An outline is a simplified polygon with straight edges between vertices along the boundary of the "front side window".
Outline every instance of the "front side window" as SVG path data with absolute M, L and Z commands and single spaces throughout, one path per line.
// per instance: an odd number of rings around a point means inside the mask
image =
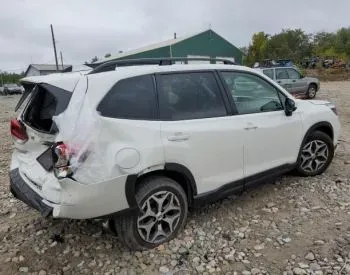
M 263 70 L 263 73 L 267 76 L 272 79 L 274 79 L 274 74 L 273 76 L 274 72 L 273 69 L 265 69 L 267 70 Z
M 289 75 L 289 79 L 300 79 L 300 73 L 294 69 L 287 69 L 288 75 Z
M 238 112 L 238 114 L 246 114 L 275 111 L 283 110 L 283 106 L 280 99 L 277 89 L 269 83 L 263 79 L 255 75 L 250 74 L 241 72 L 222 72 L 223 78 L 229 90 Z
M 146 120 L 152 120 L 156 118 L 157 108 L 156 99 L 156 95 L 154 87 L 153 76 L 149 75 L 142 75 L 144 76 L 139 76 L 121 80 L 116 83 L 107 94 L 98 106 L 97 111 L 99 111 L 101 115 L 106 117 L 127 119 Z
M 184 120 L 205 118 L 225 116 L 227 113 L 226 109 L 220 89 L 212 72 L 190 72 L 188 73 L 180 73 L 161 75 L 157 77 L 158 90 L 160 94 L 160 113 L 161 119 L 170 120 Z
M 282 68 L 280 69 L 276 69 L 276 79 L 278 80 L 285 79 L 289 79 L 289 75 L 288 74 L 287 69 Z

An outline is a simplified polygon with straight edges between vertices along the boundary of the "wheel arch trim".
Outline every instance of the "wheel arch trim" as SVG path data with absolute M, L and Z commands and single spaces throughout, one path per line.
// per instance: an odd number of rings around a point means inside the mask
M 330 122 L 325 121 L 321 121 L 314 124 L 310 127 L 309 128 L 306 132 L 304 136 L 300 145 L 300 148 L 298 156 L 298 161 L 299 159 L 301 154 L 302 148 L 303 145 L 310 134 L 316 130 L 320 128 L 325 127 L 329 128 L 331 130 L 331 134 L 333 134 L 329 137 L 333 140 L 334 136 L 334 131 L 333 127 Z M 327 132 L 326 134 L 328 134 Z
M 193 175 L 189 169 L 183 165 L 182 164 L 174 163 L 165 163 L 164 168 L 165 171 L 176 172 L 182 174 L 188 181 L 189 186 L 191 189 L 191 196 L 192 198 L 197 195 L 197 187 L 195 179 Z
M 175 172 L 180 174 L 187 180 L 186 185 L 189 189 L 187 191 L 191 192 L 187 195 L 190 195 L 189 200 L 190 202 L 197 194 L 197 186 L 193 175 L 187 167 L 181 164 L 177 163 L 166 163 L 163 165 L 155 166 L 148 169 L 143 170 L 141 174 L 132 174 L 128 175 L 125 185 L 125 192 L 126 198 L 128 203 L 131 208 L 136 207 L 138 208 L 138 204 L 136 200 L 136 187 L 139 177 L 143 176 L 147 176 L 147 174 L 152 174 L 150 173 L 160 171 L 171 172 Z

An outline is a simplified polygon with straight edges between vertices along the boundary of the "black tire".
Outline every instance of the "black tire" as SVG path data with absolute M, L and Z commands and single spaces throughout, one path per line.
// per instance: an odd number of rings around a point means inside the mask
M 161 176 L 148 177 L 140 183 L 137 191 L 136 192 L 136 198 L 141 210 L 138 215 L 132 216 L 123 216 L 114 218 L 115 228 L 121 242 L 132 250 L 144 250 L 156 247 L 162 243 L 167 242 L 176 236 L 179 231 L 184 227 L 188 212 L 188 203 L 186 194 L 181 186 L 173 180 L 169 178 Z M 142 207 L 144 203 L 154 195 L 162 192 L 166 194 L 173 194 L 176 198 L 178 203 L 180 214 L 173 231 L 170 235 L 162 240 L 155 242 L 147 242 L 140 234 L 138 230 L 138 219 L 142 214 Z M 155 222 L 154 223 L 156 227 L 158 227 L 157 223 L 162 223 L 163 230 L 166 226 L 162 220 L 159 221 L 154 217 Z
M 314 84 L 310 84 L 308 88 L 307 94 L 307 98 L 310 99 L 311 99 L 315 98 L 317 91 L 317 86 Z
M 331 162 L 333 158 L 334 154 L 334 147 L 333 140 L 326 134 L 322 132 L 318 131 L 314 131 L 308 136 L 302 145 L 300 149 L 300 152 L 298 158 L 297 164 L 296 171 L 299 176 L 305 176 L 303 177 L 311 176 L 315 176 L 321 174 L 327 169 Z M 319 141 L 320 144 L 324 143 L 327 147 L 328 153 L 326 158 L 322 156 L 321 160 L 326 159 L 325 163 L 317 169 L 317 165 L 313 165 L 318 158 L 319 157 L 315 156 L 316 160 L 312 160 L 311 166 L 310 170 L 312 170 L 314 166 L 315 167 L 315 171 L 307 171 L 303 166 L 303 162 L 305 157 L 303 157 L 303 149 L 307 150 L 306 146 L 313 142 L 314 141 Z M 305 154 L 306 156 L 310 153 L 306 152 Z

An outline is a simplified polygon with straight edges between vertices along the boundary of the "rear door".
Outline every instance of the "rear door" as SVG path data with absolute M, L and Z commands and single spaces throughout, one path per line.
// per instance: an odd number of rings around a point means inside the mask
M 196 180 L 198 193 L 208 192 L 216 189 L 227 183 L 235 182 L 231 186 L 240 190 L 243 186 L 241 181 L 243 177 L 243 145 L 244 139 L 242 130 L 243 125 L 238 117 L 230 115 L 233 110 L 230 109 L 227 96 L 223 93 L 216 73 L 212 71 L 201 71 L 197 72 L 166 73 L 157 75 L 157 84 L 159 96 L 161 125 L 161 137 L 164 148 L 165 162 L 181 164 L 190 170 Z

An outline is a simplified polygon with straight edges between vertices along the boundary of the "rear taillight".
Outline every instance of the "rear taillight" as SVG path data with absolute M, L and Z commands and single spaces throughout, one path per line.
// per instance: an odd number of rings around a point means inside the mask
M 53 162 L 54 173 L 57 178 L 61 178 L 70 177 L 73 175 L 74 171 L 81 163 L 85 161 L 88 155 L 88 151 L 83 152 L 79 146 L 69 146 L 63 142 L 59 142 L 52 146 Z
M 68 146 L 65 144 L 61 142 L 55 144 L 52 148 L 53 162 L 54 173 L 57 178 L 63 178 L 71 176 L 73 173 L 72 167 L 71 169 L 70 164 L 71 153 Z
M 20 121 L 16 119 L 12 119 L 10 123 L 11 134 L 12 136 L 17 142 L 24 143 L 28 140 L 28 136 L 25 125 Z

